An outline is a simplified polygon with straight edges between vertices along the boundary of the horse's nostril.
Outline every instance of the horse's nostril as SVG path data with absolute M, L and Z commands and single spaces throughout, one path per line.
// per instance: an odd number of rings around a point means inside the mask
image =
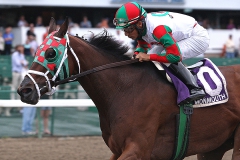
M 29 88 L 25 88 L 20 91 L 24 94 L 26 94 L 32 91 L 33 90 Z
M 32 90 L 31 88 L 23 88 L 21 89 L 19 94 L 21 95 L 19 96 L 29 96 L 27 95 L 31 94 Z

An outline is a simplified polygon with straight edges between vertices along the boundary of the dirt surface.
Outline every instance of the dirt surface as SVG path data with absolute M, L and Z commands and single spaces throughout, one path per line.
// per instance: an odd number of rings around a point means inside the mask
M 56 137 L 49 137 L 45 138 L 40 138 L 42 139 L 34 138 L 5 138 L 0 139 L 0 159 L 3 160 L 109 160 L 111 153 L 110 151 L 103 141 L 101 137 L 66 137 L 62 138 Z M 226 156 L 222 160 L 231 160 L 231 151 L 230 151 L 224 155 Z M 196 160 L 196 156 L 192 156 L 184 159 L 185 160 Z

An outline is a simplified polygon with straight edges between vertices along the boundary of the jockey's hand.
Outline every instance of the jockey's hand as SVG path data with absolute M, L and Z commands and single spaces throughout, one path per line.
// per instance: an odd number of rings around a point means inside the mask
M 150 61 L 150 55 L 142 52 L 140 52 L 137 56 L 136 54 L 136 58 L 138 58 L 140 62 L 146 61 Z
M 131 58 L 132 59 L 136 59 L 136 56 L 138 55 L 134 54 L 133 55 Z

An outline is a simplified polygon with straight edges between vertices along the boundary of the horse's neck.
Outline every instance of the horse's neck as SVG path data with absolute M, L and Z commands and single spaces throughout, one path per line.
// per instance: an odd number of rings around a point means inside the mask
M 119 80 L 113 77 L 119 76 L 118 75 L 117 71 L 113 71 L 113 69 L 107 69 L 109 70 L 100 71 L 81 78 L 80 79 L 79 81 L 80 83 L 91 98 L 96 102 L 100 97 L 101 101 L 103 101 L 110 98 L 112 92 L 109 91 L 114 90 L 113 84 L 116 84 Z M 70 36 L 72 37 L 69 37 L 71 42 L 70 44 L 74 51 L 77 55 L 80 63 L 81 71 L 82 72 L 89 70 L 102 65 L 111 63 L 117 60 L 112 57 L 108 56 L 103 53 L 98 52 L 94 47 L 83 41 L 75 37 Z M 74 62 L 74 60 L 71 61 Z
M 120 67 L 107 69 L 107 70 L 97 72 L 89 75 L 80 79 L 80 83 L 88 94 L 92 100 L 93 100 L 97 107 L 105 108 L 105 111 L 114 105 L 123 105 L 121 106 L 123 109 L 127 103 L 121 104 L 125 101 L 132 102 L 136 97 L 140 98 L 139 95 L 153 97 L 155 96 L 164 97 L 165 92 L 164 87 L 169 86 L 165 80 L 161 79 L 160 73 L 156 73 L 156 69 L 152 68 L 147 65 L 149 67 L 144 68 L 144 66 L 140 67 L 141 63 L 136 65 L 140 65 L 136 67 L 134 63 L 131 65 L 128 65 Z M 161 90 L 156 88 L 163 88 Z M 151 92 L 145 92 L 146 90 Z
M 162 79 L 158 70 L 149 62 L 138 64 L 133 64 L 109 69 L 93 73 L 79 79 L 79 82 L 90 97 L 93 100 L 97 107 L 105 108 L 105 112 L 110 107 L 114 105 L 119 105 L 115 102 L 128 101 L 132 101 L 132 98 L 139 96 L 139 94 L 142 91 L 148 96 L 152 97 L 158 95 L 164 97 L 165 91 L 165 86 L 168 86 L 166 89 L 170 87 L 166 83 L 166 81 Z M 77 47 L 75 52 L 79 54 L 78 55 L 82 71 L 85 71 L 101 65 L 107 64 L 115 62 L 120 61 L 119 59 L 105 53 L 101 53 L 94 48 L 88 44 L 82 42 L 81 47 Z M 148 87 L 151 92 L 146 92 L 146 87 Z M 79 46 L 79 42 L 74 44 L 75 46 Z
M 101 106 L 105 106 L 106 107 L 110 106 L 111 101 L 117 96 L 118 96 L 119 90 L 117 89 L 127 90 L 126 85 L 129 83 L 125 82 L 128 78 L 132 79 L 132 75 L 129 75 L 128 68 L 131 66 L 121 66 L 123 67 L 111 68 L 93 73 L 80 79 L 80 83 L 93 101 Z M 81 64 L 81 66 L 86 70 L 84 71 L 106 64 L 112 63 L 114 62 L 109 59 L 104 59 L 103 61 L 99 61 L 99 59 L 103 57 L 102 56 L 98 57 L 100 55 L 96 56 L 95 56 L 87 58 L 85 59 L 91 59 L 88 64 Z M 131 84 L 135 82 L 132 80 Z

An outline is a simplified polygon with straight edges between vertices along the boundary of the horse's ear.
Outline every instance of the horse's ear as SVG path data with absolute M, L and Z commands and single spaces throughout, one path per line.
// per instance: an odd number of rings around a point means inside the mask
M 56 27 L 57 28 L 55 19 L 52 17 L 51 18 L 49 25 L 49 31 L 48 32 L 49 34 L 53 32 L 54 31 L 56 31 Z
M 66 33 L 67 33 L 69 22 L 68 18 L 67 16 L 64 22 L 61 26 L 58 32 L 57 33 L 57 34 L 59 38 L 63 38 Z

